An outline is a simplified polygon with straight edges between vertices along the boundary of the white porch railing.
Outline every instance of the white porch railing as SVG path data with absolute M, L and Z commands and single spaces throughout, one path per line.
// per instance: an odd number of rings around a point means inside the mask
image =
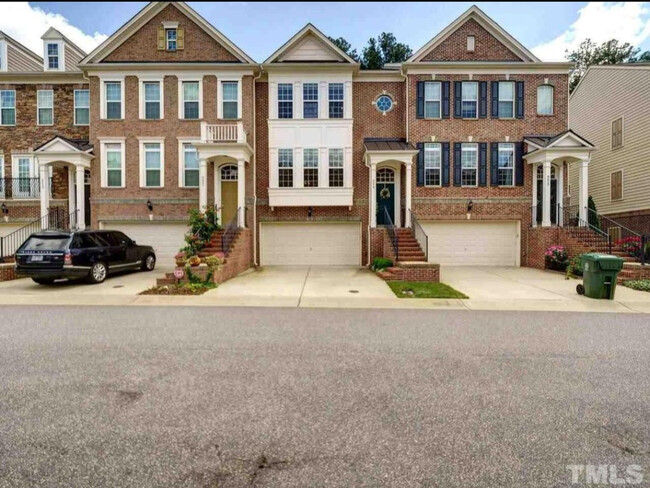
M 238 122 L 230 124 L 208 124 L 204 122 L 201 125 L 201 141 L 209 143 L 222 143 L 226 142 L 237 143 L 247 143 L 247 135 L 242 122 Z

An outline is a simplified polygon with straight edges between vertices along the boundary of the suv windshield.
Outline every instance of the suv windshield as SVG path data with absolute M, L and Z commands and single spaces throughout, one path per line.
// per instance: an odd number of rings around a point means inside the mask
M 41 237 L 31 236 L 23 247 L 23 251 L 62 251 L 66 249 L 70 241 L 70 237 L 65 236 Z

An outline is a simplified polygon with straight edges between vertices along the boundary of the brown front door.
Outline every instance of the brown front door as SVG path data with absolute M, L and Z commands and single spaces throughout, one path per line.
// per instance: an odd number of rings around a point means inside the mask
M 228 225 L 235 216 L 237 211 L 237 181 L 221 181 L 221 202 L 222 206 L 221 211 L 221 225 L 224 226 Z

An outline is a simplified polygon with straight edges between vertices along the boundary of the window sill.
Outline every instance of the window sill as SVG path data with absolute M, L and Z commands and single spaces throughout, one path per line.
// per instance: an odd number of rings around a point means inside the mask
M 282 187 L 280 188 L 269 188 L 269 206 L 273 207 L 277 206 L 279 207 L 286 206 L 290 207 L 305 206 L 353 206 L 353 187 L 318 187 L 302 188 Z
M 556 115 L 554 114 L 541 114 L 537 113 L 536 116 L 539 117 L 553 117 Z
M 100 188 L 110 190 L 117 190 L 124 189 L 127 187 L 123 186 L 103 186 Z

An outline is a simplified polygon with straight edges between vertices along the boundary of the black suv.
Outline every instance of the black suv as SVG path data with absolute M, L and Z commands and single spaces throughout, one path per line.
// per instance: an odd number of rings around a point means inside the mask
M 16 272 L 20 275 L 31 277 L 37 284 L 51 284 L 57 279 L 65 278 L 72 279 L 87 278 L 90 283 L 102 283 L 109 273 L 134 269 L 140 269 L 144 271 L 151 271 L 155 268 L 156 257 L 152 247 L 138 245 L 122 232 L 105 230 L 93 231 L 45 231 L 32 234 L 20 247 L 16 253 Z

